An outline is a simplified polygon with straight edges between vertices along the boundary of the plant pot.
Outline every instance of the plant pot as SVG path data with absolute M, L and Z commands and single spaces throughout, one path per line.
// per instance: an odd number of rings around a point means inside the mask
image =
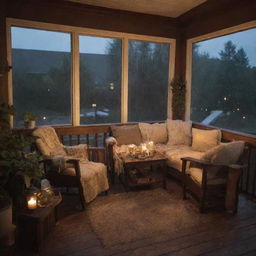
M 3 246 L 8 246 L 14 243 L 14 235 L 13 230 L 14 232 L 14 227 L 12 223 L 12 205 L 11 200 L 7 197 L 1 197 L 0 200 L 0 244 Z
M 34 120 L 30 120 L 32 121 L 24 121 L 24 124 L 25 128 L 31 129 L 35 128 L 36 124 L 36 121 Z

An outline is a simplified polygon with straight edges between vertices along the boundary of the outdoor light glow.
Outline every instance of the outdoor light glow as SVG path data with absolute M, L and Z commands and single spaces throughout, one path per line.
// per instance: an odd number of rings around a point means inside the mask
M 114 90 L 114 83 L 110 83 L 109 86 L 110 90 Z
M 43 120 L 46 120 L 46 117 L 44 115 Z
M 92 107 L 95 108 L 97 107 L 97 104 L 92 104 Z
M 243 116 L 243 120 L 244 119 L 247 117 Z
M 239 107 L 238 109 L 237 107 L 237 111 L 240 111 Z
M 228 100 L 227 99 L 227 97 L 224 97 L 224 101 Z

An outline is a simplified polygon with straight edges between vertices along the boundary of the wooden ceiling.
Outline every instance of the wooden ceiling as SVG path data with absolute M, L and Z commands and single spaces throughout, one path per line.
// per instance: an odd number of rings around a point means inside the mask
M 84 4 L 103 7 L 121 10 L 123 10 L 141 13 L 157 15 L 170 17 L 175 18 L 181 15 L 199 5 L 207 1 L 208 0 L 106 0 L 67 0 L 69 1 L 76 2 Z

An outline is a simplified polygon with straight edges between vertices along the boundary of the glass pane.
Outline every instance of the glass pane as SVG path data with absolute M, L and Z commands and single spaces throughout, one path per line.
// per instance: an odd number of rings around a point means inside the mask
M 121 96 L 121 40 L 108 38 L 85 36 L 79 36 L 80 54 L 80 124 L 103 123 L 109 123 L 120 122 Z
M 71 84 L 71 49 L 70 34 L 64 33 L 17 27 L 11 27 L 12 43 L 12 54 L 13 76 L 13 95 L 14 105 L 17 110 L 17 114 L 14 120 L 14 126 L 19 127 L 23 126 L 23 116 L 25 112 L 30 112 L 37 117 L 37 124 L 42 125 L 67 124 L 71 124 L 71 96 L 70 92 Z
M 128 121 L 150 121 L 165 120 L 167 116 L 168 81 L 169 69 L 169 44 L 134 41 L 129 41 L 129 91 L 128 95 L 129 100 L 128 111 Z
M 256 134 L 256 28 L 208 40 L 193 44 L 192 79 L 191 119 L 191 120 L 215 126 L 239 131 L 249 133 Z

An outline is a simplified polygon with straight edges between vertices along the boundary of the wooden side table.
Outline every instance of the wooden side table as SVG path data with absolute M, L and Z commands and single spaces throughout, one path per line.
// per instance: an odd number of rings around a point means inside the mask
M 17 220 L 17 238 L 19 247 L 25 249 L 30 250 L 39 251 L 45 240 L 45 239 L 49 233 L 54 227 L 57 221 L 58 216 L 57 212 L 58 206 L 62 200 L 61 194 L 59 192 L 47 207 L 42 208 L 38 208 L 34 210 L 25 209 L 18 213 Z
M 128 157 L 123 158 L 124 172 L 124 178 L 125 186 L 127 191 L 132 187 L 152 184 L 162 182 L 164 190 L 166 187 L 166 167 L 167 169 L 166 162 L 166 157 L 160 153 L 156 153 L 154 156 L 143 159 L 140 159 Z M 130 178 L 130 174 L 129 174 L 131 170 L 138 169 L 138 170 L 144 167 L 150 167 L 152 170 L 152 166 L 159 166 L 161 169 L 161 173 L 157 176 L 159 177 L 149 178 L 147 179 L 137 183 L 133 182 Z

